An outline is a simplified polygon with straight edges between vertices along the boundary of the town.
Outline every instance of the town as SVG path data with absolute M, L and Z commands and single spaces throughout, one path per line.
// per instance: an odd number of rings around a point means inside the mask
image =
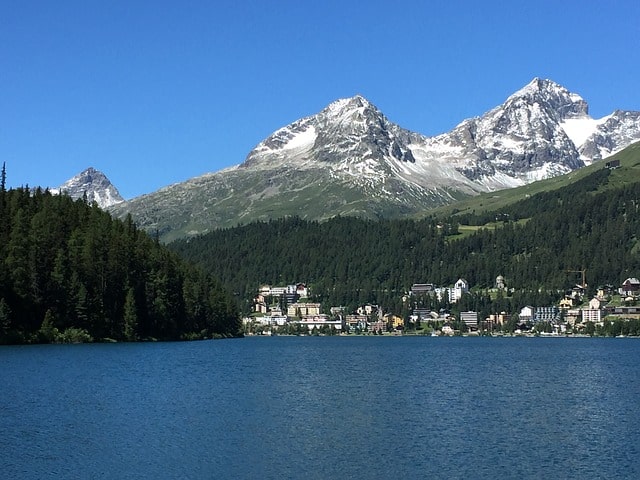
M 253 302 L 252 314 L 243 319 L 245 335 L 347 335 L 351 334 L 384 335 L 476 336 L 480 335 L 565 336 L 591 336 L 595 335 L 622 336 L 640 336 L 640 306 L 636 306 L 640 298 L 640 279 L 629 277 L 617 288 L 611 285 L 598 287 L 592 298 L 586 298 L 587 287 L 582 270 L 582 275 L 582 282 L 564 294 L 557 304 L 542 306 L 525 306 L 516 312 L 496 312 L 482 318 L 478 311 L 457 311 L 453 308 L 435 310 L 424 307 L 424 299 L 445 300 L 453 306 L 471 292 L 470 285 L 464 278 L 459 278 L 452 286 L 438 287 L 431 283 L 415 283 L 402 298 L 405 314 L 386 312 L 378 305 L 364 304 L 349 312 L 344 306 L 332 306 L 325 310 L 320 303 L 312 302 L 309 288 L 304 282 L 281 286 L 262 285 L 258 290 Z M 491 293 L 498 295 L 508 292 L 504 277 L 498 275 Z

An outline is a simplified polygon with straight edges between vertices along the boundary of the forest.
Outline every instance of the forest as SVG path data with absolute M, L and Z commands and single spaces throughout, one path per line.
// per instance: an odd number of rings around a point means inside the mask
M 345 306 L 350 309 L 365 303 L 379 304 L 387 312 L 402 314 L 402 298 L 414 283 L 433 283 L 439 286 L 450 286 L 459 278 L 465 278 L 474 290 L 460 302 L 455 309 L 473 309 L 485 314 L 506 311 L 514 312 L 526 305 L 547 306 L 559 300 L 565 291 L 581 281 L 575 271 L 586 269 L 590 295 L 600 285 L 619 286 L 624 279 L 640 274 L 640 182 L 611 189 L 602 188 L 608 183 L 609 170 L 600 169 L 565 188 L 538 194 L 511 205 L 502 212 L 459 217 L 372 221 L 348 217 L 336 217 L 325 222 L 307 221 L 297 217 L 261 222 L 215 231 L 202 236 L 177 241 L 169 245 L 171 249 L 215 275 L 243 302 L 240 307 L 245 314 L 251 310 L 250 302 L 260 284 L 283 285 L 296 282 L 308 283 L 314 300 L 322 302 L 324 307 Z M 504 295 L 490 296 L 488 292 L 498 275 L 504 275 L 508 289 Z M 460 224 L 477 226 L 470 235 L 460 235 Z
M 5 190 L 6 173 L 3 165 L 0 189 L 0 343 L 31 343 L 197 339 L 239 335 L 240 323 L 237 302 L 213 277 L 190 265 L 135 226 L 129 217 L 125 221 L 115 220 L 96 205 L 39 189 L 31 190 L 27 187 Z
M 619 286 L 626 277 L 640 276 L 640 182 L 607 188 L 610 172 L 602 168 L 564 188 L 532 195 L 497 212 L 406 220 L 368 220 L 341 216 L 322 222 L 290 217 L 213 231 L 207 235 L 181 240 L 166 246 L 136 227 L 130 217 L 117 221 L 94 204 L 28 187 L 6 190 L 4 167 L 0 192 L 0 343 L 26 343 L 197 339 L 240 334 L 240 314 L 248 314 L 260 284 L 283 285 L 299 282 L 308 284 L 313 300 L 321 302 L 326 313 L 331 306 L 344 306 L 349 312 L 366 303 L 380 305 L 385 312 L 406 315 L 409 306 L 403 300 L 413 283 L 432 283 L 446 288 L 462 277 L 468 281 L 473 290 L 453 306 L 430 297 L 416 299 L 424 308 L 478 311 L 481 317 L 501 311 L 516 312 L 525 305 L 548 306 L 558 301 L 566 291 L 581 280 L 575 271 L 586 270 L 589 298 L 599 285 Z M 508 288 L 501 293 L 490 292 L 498 275 L 504 276 Z

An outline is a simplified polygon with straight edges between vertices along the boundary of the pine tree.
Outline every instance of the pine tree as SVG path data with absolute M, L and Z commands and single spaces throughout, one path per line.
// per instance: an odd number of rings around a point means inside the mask
M 8 343 L 8 336 L 11 326 L 11 310 L 4 298 L 0 298 L 0 344 Z
M 6 162 L 3 162 L 2 171 L 1 169 L 0 178 L 0 194 L 4 195 L 6 191 Z
M 38 333 L 41 341 L 47 343 L 53 343 L 56 339 L 59 333 L 58 329 L 54 326 L 54 315 L 51 309 L 48 309 L 45 314 L 42 324 Z
M 138 317 L 136 307 L 134 289 L 129 288 L 126 295 L 124 307 L 124 322 L 123 335 L 125 340 L 130 341 L 136 341 L 137 339 Z

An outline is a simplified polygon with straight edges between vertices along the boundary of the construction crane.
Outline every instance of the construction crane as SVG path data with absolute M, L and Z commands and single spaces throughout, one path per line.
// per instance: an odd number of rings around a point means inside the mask
M 581 273 L 581 277 L 582 283 L 579 285 L 584 289 L 586 289 L 587 285 L 586 280 L 586 269 L 582 268 L 584 269 L 578 270 L 573 270 L 569 269 L 565 271 L 568 273 Z

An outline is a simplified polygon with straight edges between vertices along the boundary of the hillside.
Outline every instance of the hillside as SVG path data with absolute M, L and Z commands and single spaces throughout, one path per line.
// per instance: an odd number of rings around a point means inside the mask
M 248 303 L 260 284 L 308 283 L 315 299 L 326 305 L 356 305 L 370 301 L 397 313 L 403 309 L 401 298 L 414 283 L 432 283 L 443 286 L 451 285 L 462 276 L 477 290 L 492 288 L 499 274 L 515 292 L 509 301 L 520 307 L 558 298 L 577 281 L 568 271 L 579 269 L 587 269 L 587 281 L 591 290 L 601 284 L 619 285 L 624 279 L 640 273 L 640 182 L 630 180 L 628 175 L 618 176 L 618 171 L 595 167 L 567 184 L 532 195 L 501 209 L 510 216 L 488 228 L 481 228 L 467 236 L 461 238 L 456 217 L 431 217 L 420 220 L 389 220 L 371 221 L 355 218 L 337 217 L 324 222 L 311 222 L 296 218 L 283 219 L 220 230 L 198 237 L 173 243 L 169 247 L 218 276 L 241 298 Z M 626 169 L 637 170 L 638 152 L 637 146 L 622 154 Z M 477 225 L 486 224 L 486 217 L 467 214 L 464 222 Z M 495 307 L 483 297 L 481 306 L 466 305 L 486 310 Z

